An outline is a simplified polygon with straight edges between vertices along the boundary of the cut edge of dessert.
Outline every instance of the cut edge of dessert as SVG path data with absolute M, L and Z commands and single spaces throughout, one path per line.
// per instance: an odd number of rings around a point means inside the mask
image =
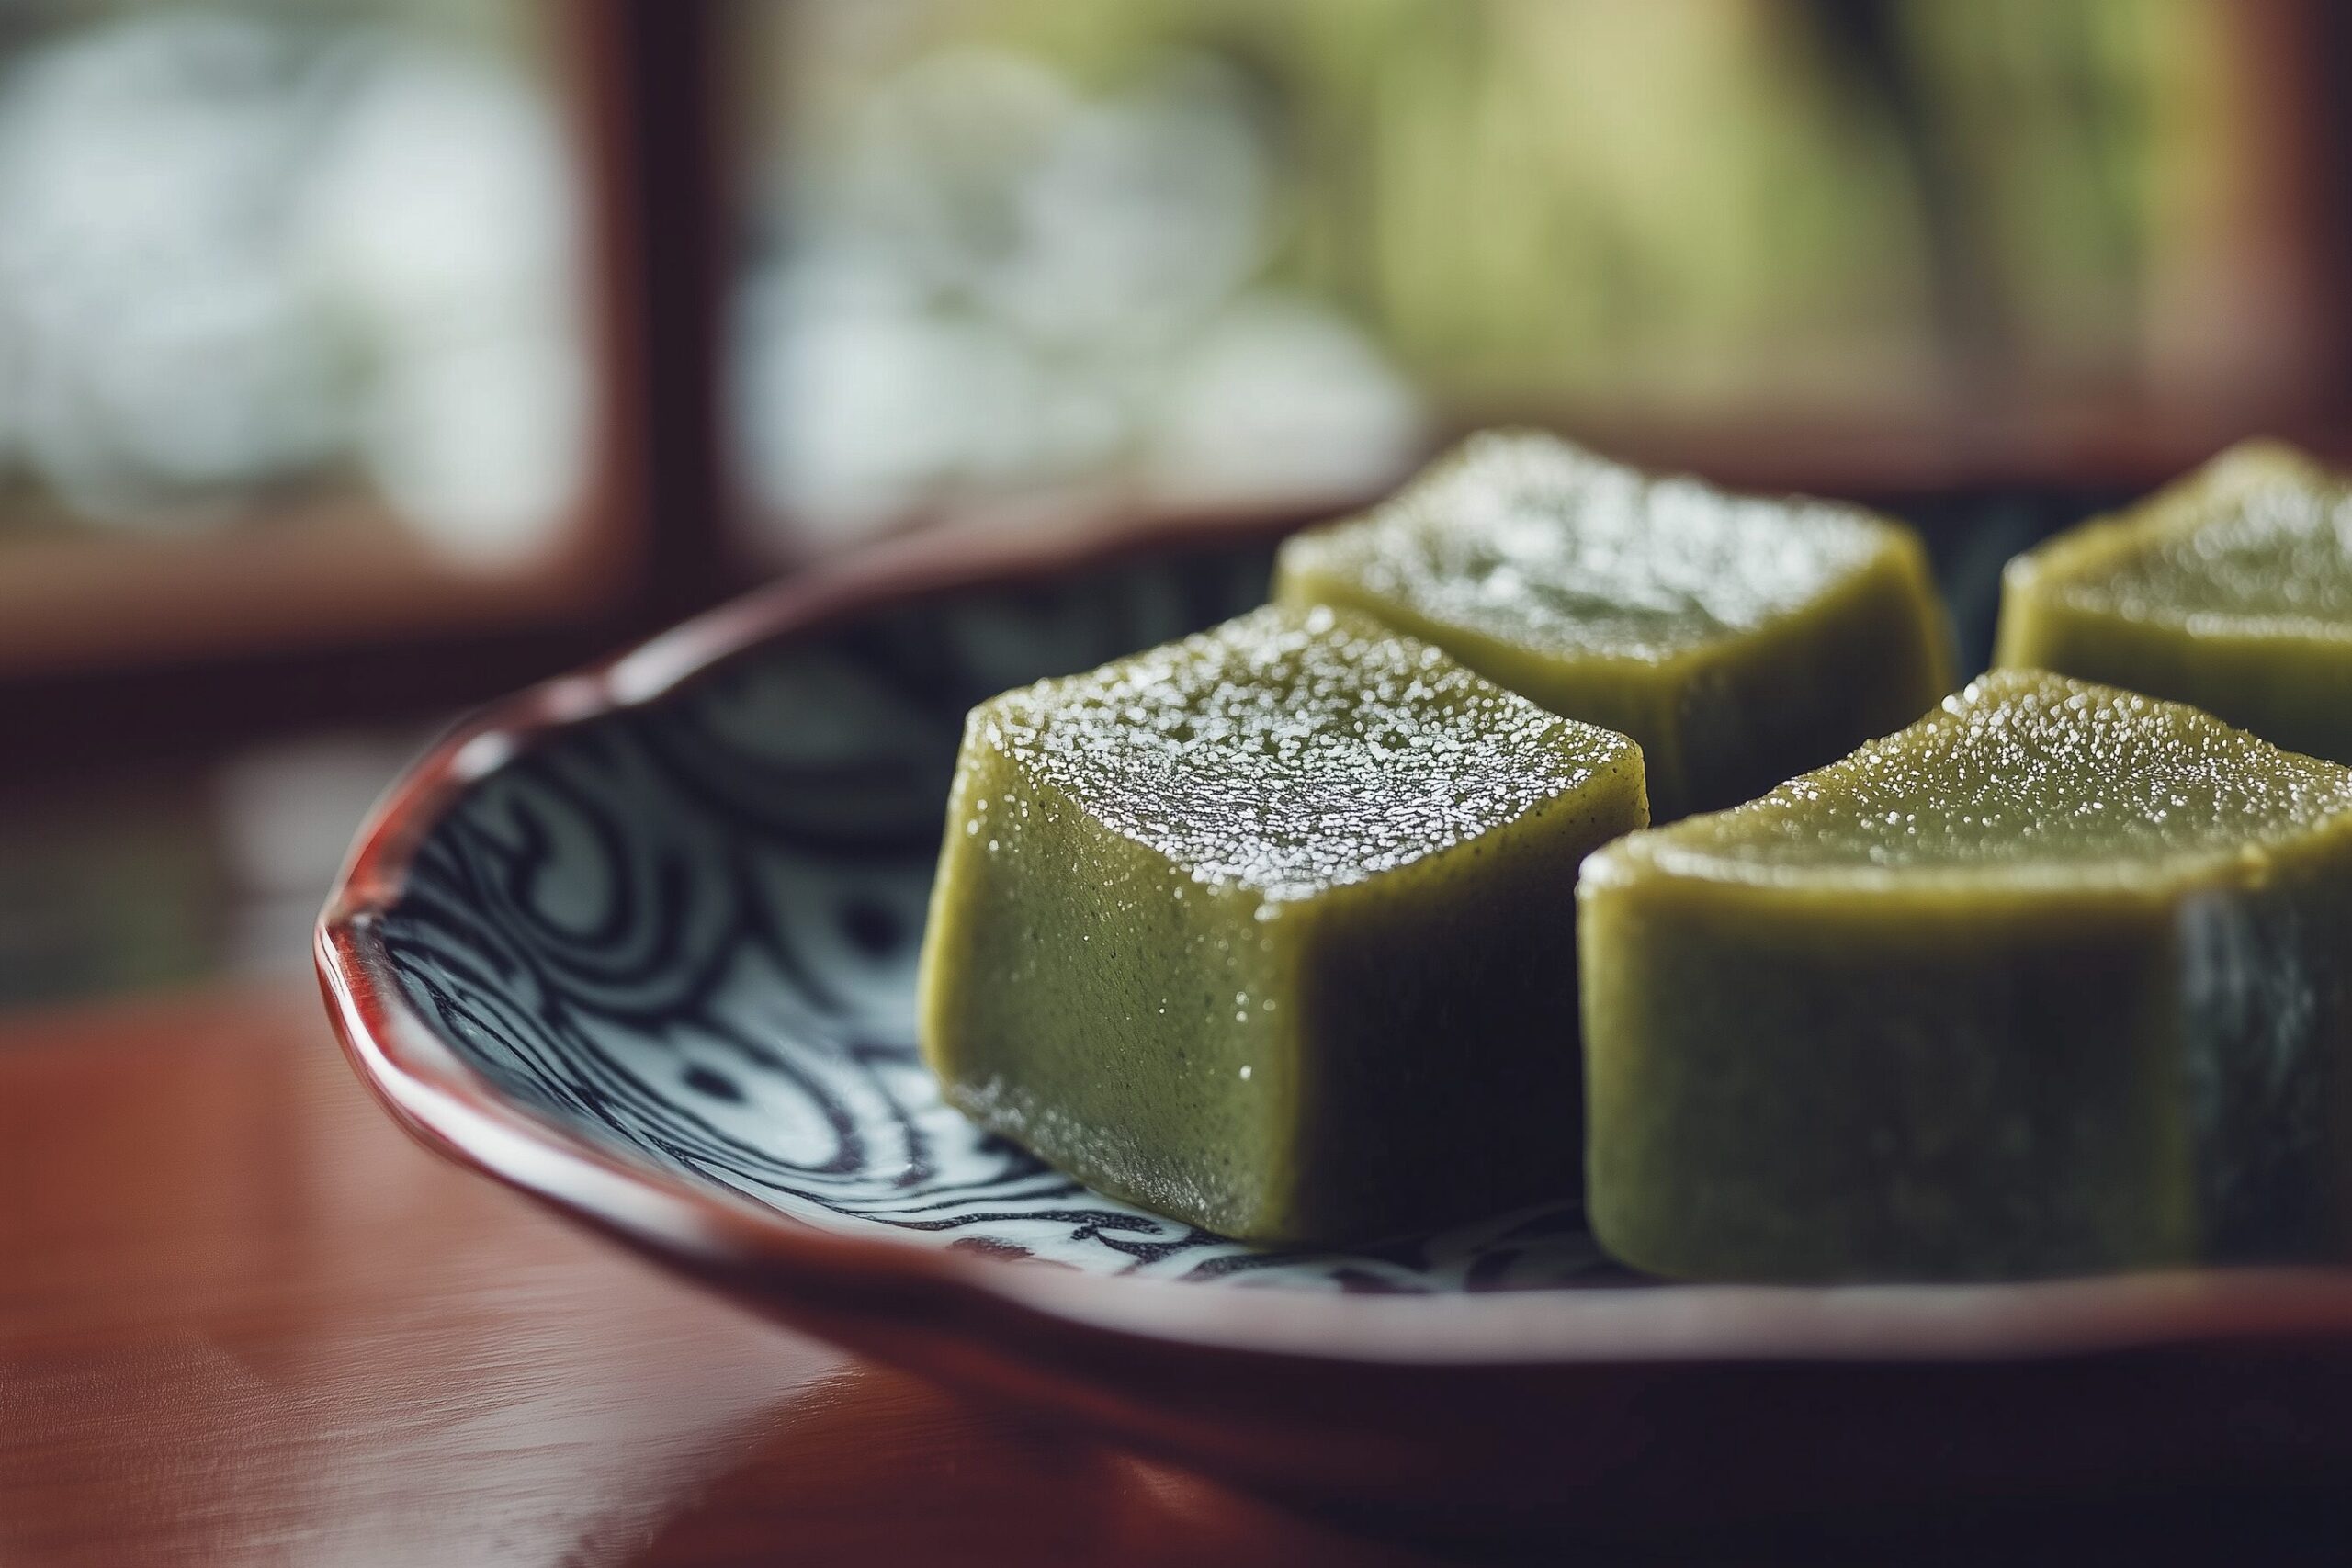
M 1798 1283 L 2019 1279 L 2215 1263 L 2343 1258 L 2352 1250 L 2352 983 L 2340 954 L 2352 944 L 2352 769 L 2280 750 L 2200 711 L 2036 671 L 1988 676 L 1922 724 L 1747 806 L 1633 835 L 1599 852 L 1578 886 L 1589 1115 L 1588 1211 L 1601 1245 L 1635 1267 L 1679 1279 Z M 2064 820 L 2053 861 L 1990 881 L 1870 861 L 1962 800 L 1932 793 L 1988 761 L 1936 752 L 1966 720 L 1958 746 L 1976 739 L 2016 786 L 1995 824 L 1933 849 L 1929 861 L 2037 845 L 2036 806 Z M 2103 849 L 2184 832 L 2147 796 L 2117 786 L 2118 744 L 2145 746 L 2131 784 L 2185 789 L 2185 852 L 2110 860 Z M 1663 852 L 1712 836 L 1799 862 L 1791 878 L 1759 881 L 1733 860 Z M 1927 760 L 1916 822 L 1900 810 L 1913 759 Z M 1832 849 L 1826 867 L 1804 864 L 1805 815 Z M 2099 823 L 2110 804 L 2132 821 Z

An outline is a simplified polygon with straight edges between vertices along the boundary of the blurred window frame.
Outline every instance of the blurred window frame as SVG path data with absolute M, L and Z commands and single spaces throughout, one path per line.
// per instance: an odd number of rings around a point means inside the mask
M 791 520 L 760 520 L 728 467 L 722 325 L 731 284 L 743 145 L 730 132 L 729 50 L 741 6 L 793 0 L 537 0 L 548 9 L 563 118 L 583 169 L 593 397 L 588 479 L 560 559 L 527 576 L 466 576 L 397 538 L 372 543 L 359 555 L 275 540 L 78 542 L 0 579 L 0 727 L 15 739 L 16 774 L 77 768 L 96 758 L 208 749 L 304 728 L 449 711 L 618 646 L 765 576 L 805 563 L 787 545 Z M 1885 430 L 1775 430 L 1755 422 L 1693 429 L 1577 427 L 1624 454 L 1757 488 L 1827 490 L 1902 510 L 1964 491 L 2132 490 L 2179 472 L 2234 434 L 2232 409 L 2217 407 L 2165 421 L 2052 421 L 2035 412 L 1945 441 Z M 2327 0 L 2233 0 L 2232 16 L 2270 92 L 2274 223 L 2295 262 L 2288 281 L 2314 324 L 2308 425 L 2279 432 L 2341 455 L 2352 452 L 2352 305 L 2339 281 L 2352 275 L 2352 10 Z M 1542 421 L 1544 409 L 1479 412 Z

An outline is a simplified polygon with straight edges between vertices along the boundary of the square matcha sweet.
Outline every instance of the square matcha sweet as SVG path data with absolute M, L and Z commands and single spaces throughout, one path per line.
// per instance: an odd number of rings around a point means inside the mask
M 1916 725 L 1744 806 L 1620 840 L 1593 856 L 1579 885 L 1589 1125 L 1589 1212 L 1601 1243 L 1629 1262 L 1666 1274 L 1718 1280 L 1973 1279 L 2346 1254 L 2352 1229 L 2352 769 L 2278 750 L 2199 710 L 2035 671 L 1988 675 Z
M 2199 705 L 2284 748 L 2352 764 L 2352 479 L 2278 442 L 2252 442 L 2237 446 L 2130 511 L 2082 524 L 2011 561 L 2005 573 L 1995 661 L 2001 666 L 2044 668 Z
M 1390 1235 L 1576 1192 L 1581 1161 L 1573 886 L 1586 853 L 1646 820 L 1640 751 L 1625 738 L 1553 715 L 1489 683 L 1435 649 L 1343 611 L 1270 608 L 1100 669 L 1006 693 L 973 710 L 965 732 L 923 951 L 918 1000 L 922 1047 L 953 1105 L 1099 1190 L 1234 1237 L 1262 1243 L 1336 1242 Z
M 1642 747 L 1655 819 L 1739 802 L 1914 719 L 1951 688 L 1950 637 L 1922 546 L 1906 528 L 1847 504 L 1733 496 L 1689 478 L 1655 478 L 1536 432 L 1491 432 L 1474 438 L 1369 514 L 1295 536 L 1279 554 L 1275 596 L 1280 603 L 1347 605 L 1441 647 L 1478 672 L 1554 711 L 1626 734 Z

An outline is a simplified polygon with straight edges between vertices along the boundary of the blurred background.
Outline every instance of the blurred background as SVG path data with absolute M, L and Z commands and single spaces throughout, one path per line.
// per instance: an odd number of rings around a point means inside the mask
M 1552 425 L 1622 455 L 1748 486 L 1851 495 L 1920 523 L 1979 640 L 1994 568 L 2030 539 L 2264 430 L 2352 456 L 2352 15 L 2324 0 L 6 0 L 0 43 L 0 1008 L 307 963 L 307 926 L 357 819 L 393 771 L 449 716 L 769 577 L 908 532 L 1103 525 L 1141 513 L 1302 521 L 1360 503 L 1464 428 L 1504 420 Z

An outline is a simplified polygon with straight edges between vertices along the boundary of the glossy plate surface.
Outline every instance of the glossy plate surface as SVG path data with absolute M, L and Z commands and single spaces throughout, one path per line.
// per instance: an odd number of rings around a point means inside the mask
M 1262 599 L 1266 543 L 1224 531 L 1090 541 L 917 545 L 721 611 L 605 666 L 527 693 L 450 737 L 395 789 L 364 834 L 320 927 L 321 976 L 352 1059 L 390 1109 L 426 1142 L 759 1307 L 911 1365 L 1080 1410 L 1173 1457 L 1273 1486 L 1456 1508 L 1468 1502 L 1636 1521 L 1660 1514 L 1700 1471 L 1733 1464 L 1741 1475 L 1707 1482 L 1731 1514 L 1811 1508 L 1826 1496 L 1955 1504 L 2024 1473 L 2067 1485 L 2157 1484 L 2189 1469 L 2270 1483 L 2352 1447 L 2352 1279 L 2333 1273 L 2211 1274 L 1977 1288 L 1707 1289 L 1648 1285 L 1601 1258 L 1572 1210 L 1510 1214 L 1415 1244 L 1353 1255 L 1257 1253 L 1091 1193 L 948 1111 L 913 1054 L 913 959 L 963 712 L 985 695 L 1198 629 Z M 2267 1424 L 2232 1418 L 2252 1399 Z

